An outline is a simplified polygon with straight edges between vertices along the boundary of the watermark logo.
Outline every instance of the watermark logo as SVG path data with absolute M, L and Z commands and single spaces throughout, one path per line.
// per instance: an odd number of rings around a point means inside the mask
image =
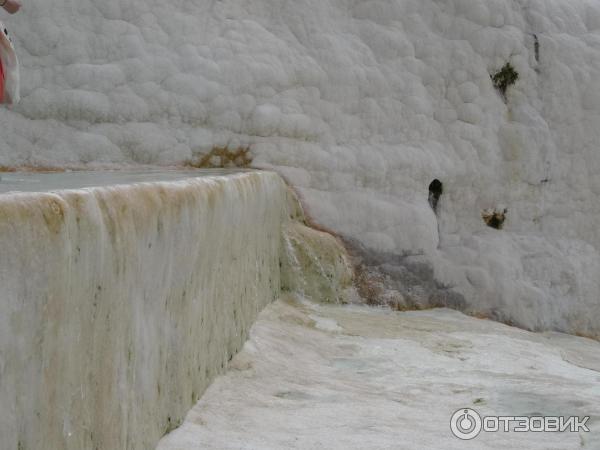
M 480 415 L 474 410 L 467 408 L 456 411 L 451 418 L 451 430 L 454 435 L 460 439 L 465 440 L 469 440 L 473 439 L 479 435 L 482 429 L 482 420 Z
M 450 427 L 453 435 L 462 440 L 470 440 L 475 438 L 482 432 L 571 432 L 575 433 L 582 432 L 590 432 L 587 423 L 590 418 L 589 416 L 584 417 L 544 416 L 487 416 L 483 417 L 475 410 L 468 408 L 464 408 L 455 412 L 452 417 L 450 423 Z

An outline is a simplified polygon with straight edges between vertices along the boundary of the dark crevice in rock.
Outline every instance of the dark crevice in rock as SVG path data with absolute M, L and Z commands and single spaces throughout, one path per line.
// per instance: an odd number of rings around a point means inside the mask
M 429 185 L 429 191 L 428 200 L 430 205 L 433 210 L 437 213 L 437 209 L 438 203 L 440 198 L 443 193 L 443 185 L 441 181 L 435 178 Z

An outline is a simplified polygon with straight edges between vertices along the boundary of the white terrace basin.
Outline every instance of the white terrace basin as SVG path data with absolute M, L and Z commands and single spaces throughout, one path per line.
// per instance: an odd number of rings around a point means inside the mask
M 0 194 L 11 192 L 42 192 L 128 184 L 144 182 L 162 182 L 183 180 L 189 178 L 224 175 L 240 172 L 240 170 L 216 169 L 173 170 L 165 169 L 148 169 L 144 170 L 114 170 L 92 171 L 44 172 L 10 172 L 0 173 Z

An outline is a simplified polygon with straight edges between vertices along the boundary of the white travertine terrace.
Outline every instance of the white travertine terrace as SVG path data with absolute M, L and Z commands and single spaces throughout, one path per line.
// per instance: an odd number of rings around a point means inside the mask
M 18 106 L 0 109 L 0 170 L 22 166 L 91 168 L 196 163 L 216 148 L 233 152 L 248 149 L 255 167 L 274 169 L 295 187 L 313 221 L 360 245 L 383 264 L 401 259 L 461 300 L 463 310 L 534 330 L 555 330 L 600 337 L 600 152 L 600 3 L 596 0 L 210 0 L 27 0 L 20 13 L 6 20 L 21 62 L 22 101 Z M 344 294 L 340 286 L 322 289 L 330 277 L 349 283 L 348 260 L 334 238 L 289 222 L 289 196 L 282 180 L 272 173 L 247 173 L 231 177 L 0 196 L 0 447 L 20 450 L 147 449 L 172 428 L 241 345 L 257 313 L 285 287 L 336 301 Z M 555 372 L 593 388 L 589 372 L 573 371 L 545 347 L 532 357 Z M 489 78 L 508 63 L 519 75 L 503 97 Z M 435 213 L 428 202 L 428 187 L 434 178 L 444 185 Z M 503 230 L 488 228 L 481 216 L 506 211 Z M 471 354 L 478 367 L 486 367 L 488 355 L 483 347 Z M 444 340 L 443 323 L 437 322 L 427 339 Z M 425 353 L 411 344 L 402 348 L 417 360 Z M 521 336 L 514 329 L 504 343 L 507 348 Z M 531 368 L 521 360 L 515 367 L 526 374 Z M 434 363 L 433 373 L 452 366 Z M 500 362 L 514 357 L 509 348 Z
M 38 193 L 0 194 L 0 449 L 84 450 L 107 449 L 147 450 L 154 447 L 159 438 L 177 426 L 217 373 L 221 373 L 230 358 L 241 348 L 259 311 L 280 294 L 280 266 L 281 232 L 287 218 L 287 188 L 279 176 L 265 171 L 226 176 Z
M 600 448 L 600 390 L 597 385 L 600 366 L 600 344 L 596 341 L 558 333 L 533 333 L 486 320 L 476 319 L 451 310 L 397 312 L 369 307 L 321 305 L 285 297 L 266 308 L 259 317 L 243 350 L 231 361 L 227 374 L 219 376 L 188 415 L 182 426 L 161 440 L 156 450 L 232 450 L 243 449 L 282 450 L 329 449 L 333 450 L 396 449 L 492 450 L 523 449 L 531 450 Z M 589 432 L 569 433 L 510 432 L 482 433 L 472 441 L 457 440 L 450 431 L 450 418 L 455 411 L 467 407 L 473 408 L 483 416 L 553 416 L 557 414 L 589 416 Z
M 600 6 L 597 0 L 229 0 L 196 2 L 151 0 L 28 0 L 20 13 L 6 20 L 22 63 L 22 104 L 11 110 L 0 110 L 0 165 L 64 166 L 195 161 L 216 146 L 234 149 L 249 146 L 256 166 L 275 168 L 297 187 L 315 221 L 362 243 L 372 250 L 417 255 L 433 269 L 434 279 L 464 296 L 468 310 L 529 328 L 598 334 L 600 319 L 600 226 L 599 185 L 600 155 Z M 489 76 L 509 62 L 520 76 L 504 98 L 494 89 Z M 481 211 L 507 207 L 509 212 L 503 232 L 486 228 Z M 437 177 L 445 186 L 436 217 L 427 203 L 429 183 Z

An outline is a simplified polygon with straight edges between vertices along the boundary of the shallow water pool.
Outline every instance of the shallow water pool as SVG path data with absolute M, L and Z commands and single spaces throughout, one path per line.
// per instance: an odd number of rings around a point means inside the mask
M 181 170 L 157 169 L 146 169 L 144 170 L 122 170 L 84 171 L 50 172 L 8 172 L 0 173 L 0 194 L 15 192 L 46 192 L 71 189 L 76 189 L 147 182 L 153 182 L 176 181 L 190 178 L 234 174 L 242 171 L 238 169 L 203 169 Z

